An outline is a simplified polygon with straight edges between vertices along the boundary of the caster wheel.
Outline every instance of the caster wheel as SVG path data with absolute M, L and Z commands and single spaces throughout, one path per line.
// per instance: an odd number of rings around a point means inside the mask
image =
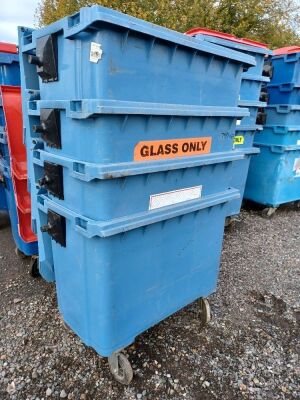
M 229 228 L 233 226 L 235 223 L 239 221 L 239 220 L 237 215 L 233 215 L 235 216 L 230 216 L 225 219 L 225 228 Z
M 294 203 L 295 207 L 296 210 L 300 210 L 300 200 L 298 201 L 297 201 Z
M 209 303 L 207 299 L 203 298 L 200 301 L 200 311 L 201 315 L 200 316 L 201 322 L 203 326 L 207 324 L 211 321 L 211 311 Z
M 25 254 L 16 247 L 15 250 L 15 254 L 22 259 L 26 259 L 27 257 Z
M 132 380 L 133 378 L 133 371 L 130 363 L 124 354 L 120 353 L 115 353 L 108 357 L 109 368 L 115 380 L 124 385 L 128 385 Z
M 232 217 L 227 217 L 225 220 L 225 228 L 227 228 L 231 226 L 233 224 L 234 220 Z
M 267 207 L 262 210 L 262 217 L 266 218 L 270 218 L 273 217 L 277 209 L 272 207 Z
M 31 258 L 30 267 L 30 275 L 35 278 L 41 277 L 40 276 L 40 274 L 38 264 L 38 257 L 33 257 Z

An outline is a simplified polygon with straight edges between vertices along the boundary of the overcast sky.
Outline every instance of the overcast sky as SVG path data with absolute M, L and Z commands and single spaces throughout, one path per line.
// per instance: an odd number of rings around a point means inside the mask
M 0 41 L 8 42 L 17 43 L 17 26 L 33 27 L 34 23 L 34 14 L 39 0 L 0 0 Z

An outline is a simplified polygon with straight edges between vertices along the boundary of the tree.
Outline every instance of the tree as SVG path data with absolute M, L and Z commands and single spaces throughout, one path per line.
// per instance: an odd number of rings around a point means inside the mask
M 97 4 L 112 8 L 139 18 L 183 32 L 193 27 L 199 26 L 214 29 L 267 43 L 272 48 L 288 45 L 300 45 L 299 29 L 300 25 L 300 7 L 297 0 L 151 0 L 98 0 L 94 1 L 86 0 L 41 0 L 35 13 L 38 26 L 46 25 L 68 15 L 77 12 L 81 7 Z

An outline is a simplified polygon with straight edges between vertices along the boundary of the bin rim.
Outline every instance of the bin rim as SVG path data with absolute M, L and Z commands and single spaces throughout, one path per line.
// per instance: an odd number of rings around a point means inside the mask
M 70 228 L 75 229 L 76 231 L 89 239 L 95 237 L 106 238 L 140 228 L 145 226 L 178 217 L 215 206 L 230 202 L 231 201 L 240 198 L 240 193 L 238 189 L 233 188 L 229 188 L 220 192 L 205 196 L 199 199 L 181 202 L 175 205 L 167 206 L 154 210 L 141 212 L 122 217 L 118 217 L 108 220 L 95 220 L 87 217 L 53 201 L 47 195 L 43 194 L 38 195 L 37 207 L 41 210 L 46 213 L 51 210 L 68 219 Z
M 256 107 L 258 108 L 263 107 L 263 108 L 267 106 L 267 104 L 268 103 L 259 101 L 251 100 L 239 100 L 238 102 L 238 106 L 241 107 Z
M 268 109 L 273 108 L 279 111 L 287 113 L 291 111 L 300 111 L 300 105 L 290 104 L 268 104 L 266 108 Z
M 242 80 L 248 80 L 255 81 L 266 82 L 266 83 L 270 82 L 270 78 L 268 77 L 256 74 L 251 74 L 247 72 L 243 72 L 245 73 L 242 73 Z
M 180 46 L 214 55 L 250 66 L 256 66 L 256 61 L 252 56 L 212 43 L 208 43 L 176 31 L 139 19 L 109 8 L 97 5 L 89 7 L 83 7 L 76 13 L 63 18 L 47 26 L 37 30 L 24 27 L 18 27 L 19 35 L 20 48 L 22 52 L 30 52 L 36 48 L 36 40 L 44 36 L 51 34 L 62 34 L 67 39 L 75 39 L 78 34 L 88 30 L 101 22 L 106 24 L 115 26 L 119 29 L 124 29 L 124 35 L 128 37 L 130 31 L 137 32 L 143 35 L 148 36 L 174 44 L 176 46 Z
M 254 146 L 257 147 L 262 147 L 269 148 L 270 151 L 274 153 L 295 152 L 293 151 L 297 151 L 296 152 L 300 151 L 300 145 L 284 145 L 268 143 L 260 142 L 255 142 L 254 140 Z
M 264 129 L 269 129 L 276 133 L 279 131 L 283 133 L 292 132 L 300 133 L 300 126 L 298 125 L 270 125 L 266 124 L 265 126 L 264 124 Z

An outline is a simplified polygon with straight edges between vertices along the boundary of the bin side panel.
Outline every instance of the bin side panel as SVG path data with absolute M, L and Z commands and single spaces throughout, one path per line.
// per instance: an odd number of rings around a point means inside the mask
M 59 307 L 66 322 L 81 338 L 88 345 L 92 345 L 102 356 L 107 356 L 117 349 L 132 343 L 137 335 L 196 299 L 211 294 L 216 288 L 226 207 L 217 206 L 208 209 L 144 227 L 122 234 L 103 239 L 98 238 L 88 239 L 79 234 L 67 223 L 67 244 L 64 248 L 52 241 Z

